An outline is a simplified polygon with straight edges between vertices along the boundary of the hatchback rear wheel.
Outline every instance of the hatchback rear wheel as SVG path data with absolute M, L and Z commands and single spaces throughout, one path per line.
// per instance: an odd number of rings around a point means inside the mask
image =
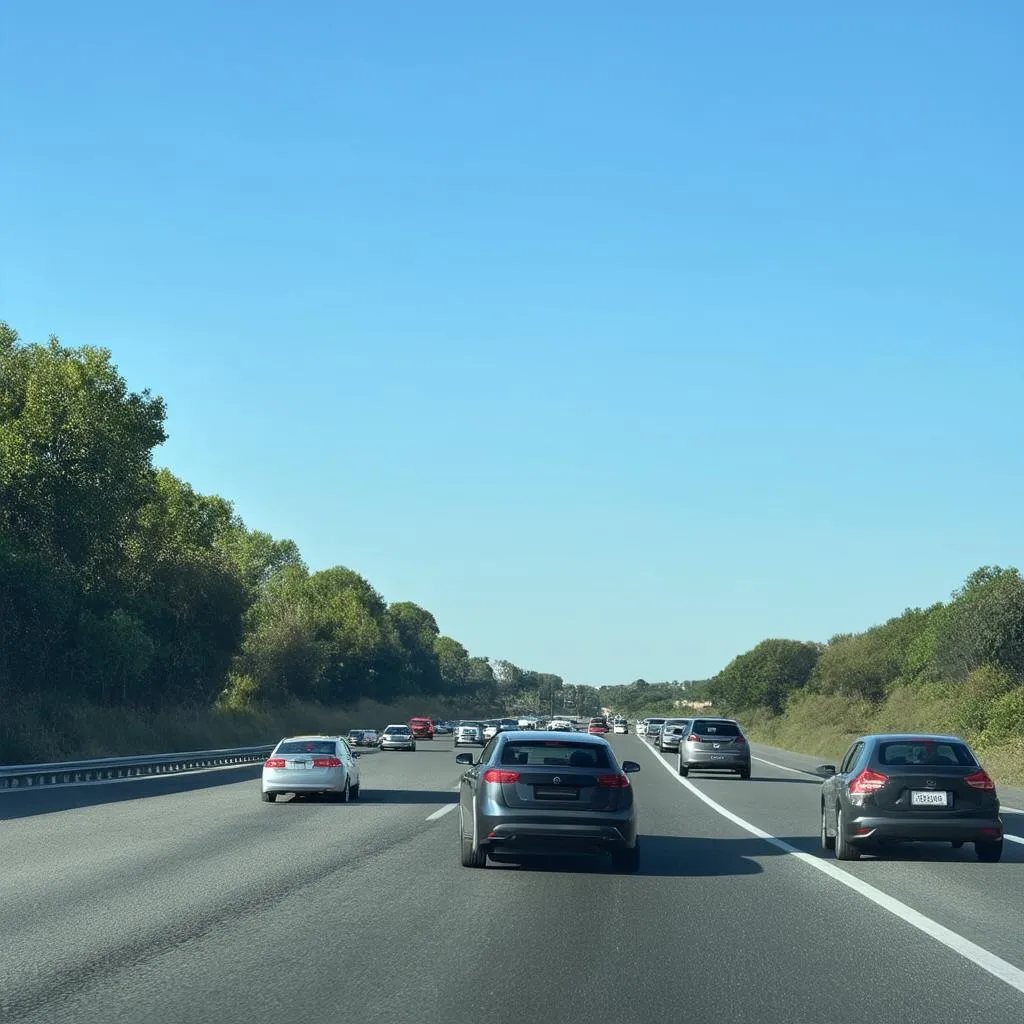
M 837 810 L 837 821 L 835 843 L 834 847 L 836 860 L 855 861 L 860 859 L 861 853 L 859 849 L 846 838 L 842 807 Z
M 473 850 L 472 837 L 466 837 L 464 833 L 464 821 L 460 810 L 460 859 L 463 867 L 482 868 L 486 866 L 486 851 L 482 849 Z
M 262 802 L 275 802 L 277 796 L 276 792 L 262 792 Z
M 640 843 L 638 838 L 633 847 L 614 851 L 612 855 L 613 868 L 620 873 L 635 873 L 639 870 L 640 858 Z
M 993 863 L 998 862 L 1001 858 L 1003 846 L 1003 839 L 992 841 L 975 841 L 974 845 L 976 854 L 979 860 L 986 863 Z

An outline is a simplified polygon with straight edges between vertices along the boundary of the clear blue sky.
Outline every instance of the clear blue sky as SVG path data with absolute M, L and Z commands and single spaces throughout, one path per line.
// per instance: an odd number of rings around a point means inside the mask
M 5 4 L 0 36 L 5 83 L 0 191 L 0 314 L 31 341 L 56 332 L 65 343 L 109 345 L 129 383 L 167 398 L 170 439 L 157 458 L 200 489 L 229 497 L 249 525 L 296 539 L 312 568 L 342 563 L 362 573 L 390 600 L 417 600 L 473 651 L 589 683 L 704 677 L 767 635 L 820 640 L 944 598 L 979 564 L 1024 564 L 1024 123 L 1024 5 L 1007 2 L 796 3 L 446 2 L 54 2 Z

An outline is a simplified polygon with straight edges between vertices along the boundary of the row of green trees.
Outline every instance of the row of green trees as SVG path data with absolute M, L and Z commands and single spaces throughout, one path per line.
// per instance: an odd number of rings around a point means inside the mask
M 988 566 L 975 570 L 949 600 L 924 609 L 914 607 L 862 633 L 837 635 L 824 643 L 769 638 L 733 660 L 713 678 L 692 687 L 690 693 L 713 700 L 717 710 L 735 715 L 756 710 L 780 716 L 814 695 L 870 706 L 879 706 L 899 691 L 914 690 L 948 707 L 946 722 L 986 742 L 996 743 L 1024 737 L 1024 579 L 1017 569 Z
M 294 543 L 247 527 L 225 498 L 201 494 L 167 470 L 153 466 L 153 452 L 166 438 L 164 401 L 148 392 L 132 393 L 103 348 L 23 343 L 9 326 L 0 322 L 0 707 L 30 696 L 155 712 L 216 706 L 231 709 L 273 706 L 298 699 L 343 706 L 367 697 L 383 703 L 414 694 L 464 703 L 472 714 L 555 708 L 580 699 L 556 676 L 473 655 L 458 641 L 442 634 L 432 613 L 411 602 L 388 603 L 360 574 L 342 566 L 311 572 Z

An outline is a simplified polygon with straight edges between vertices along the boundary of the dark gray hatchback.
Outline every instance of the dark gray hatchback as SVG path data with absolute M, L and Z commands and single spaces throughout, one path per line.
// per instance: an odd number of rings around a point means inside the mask
M 879 734 L 860 737 L 854 741 L 838 769 L 833 765 L 821 765 L 818 772 L 826 776 L 821 792 L 821 847 L 834 851 L 838 860 L 857 860 L 865 850 L 876 852 L 887 843 L 914 841 L 949 841 L 955 848 L 972 841 L 980 861 L 997 862 L 1002 855 L 1003 825 L 994 784 L 964 740 L 954 736 L 907 734 Z
M 459 813 L 461 863 L 467 867 L 485 867 L 488 855 L 609 852 L 618 871 L 635 872 L 639 866 L 639 846 L 633 789 L 627 776 L 640 770 L 639 763 L 628 761 L 618 764 L 612 746 L 602 737 L 560 732 L 525 730 L 499 733 L 483 748 L 477 761 L 470 752 L 456 755 L 457 763 L 468 766 L 461 779 Z

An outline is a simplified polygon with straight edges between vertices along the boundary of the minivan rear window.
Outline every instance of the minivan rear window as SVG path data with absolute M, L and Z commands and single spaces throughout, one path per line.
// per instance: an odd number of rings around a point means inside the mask
M 881 765 L 896 767 L 901 766 L 949 766 L 974 767 L 977 763 L 965 744 L 925 739 L 883 742 L 879 745 L 878 760 Z
M 696 735 L 727 736 L 736 736 L 740 735 L 740 730 L 736 723 L 727 721 L 697 721 L 692 725 L 692 730 Z
M 336 754 L 336 744 L 332 741 L 289 741 L 280 743 L 274 754 L 297 754 L 301 753 L 324 754 Z
M 574 767 L 604 769 L 614 769 L 605 745 L 581 743 L 568 741 L 518 741 L 507 743 L 502 750 L 501 764 L 546 767 Z

